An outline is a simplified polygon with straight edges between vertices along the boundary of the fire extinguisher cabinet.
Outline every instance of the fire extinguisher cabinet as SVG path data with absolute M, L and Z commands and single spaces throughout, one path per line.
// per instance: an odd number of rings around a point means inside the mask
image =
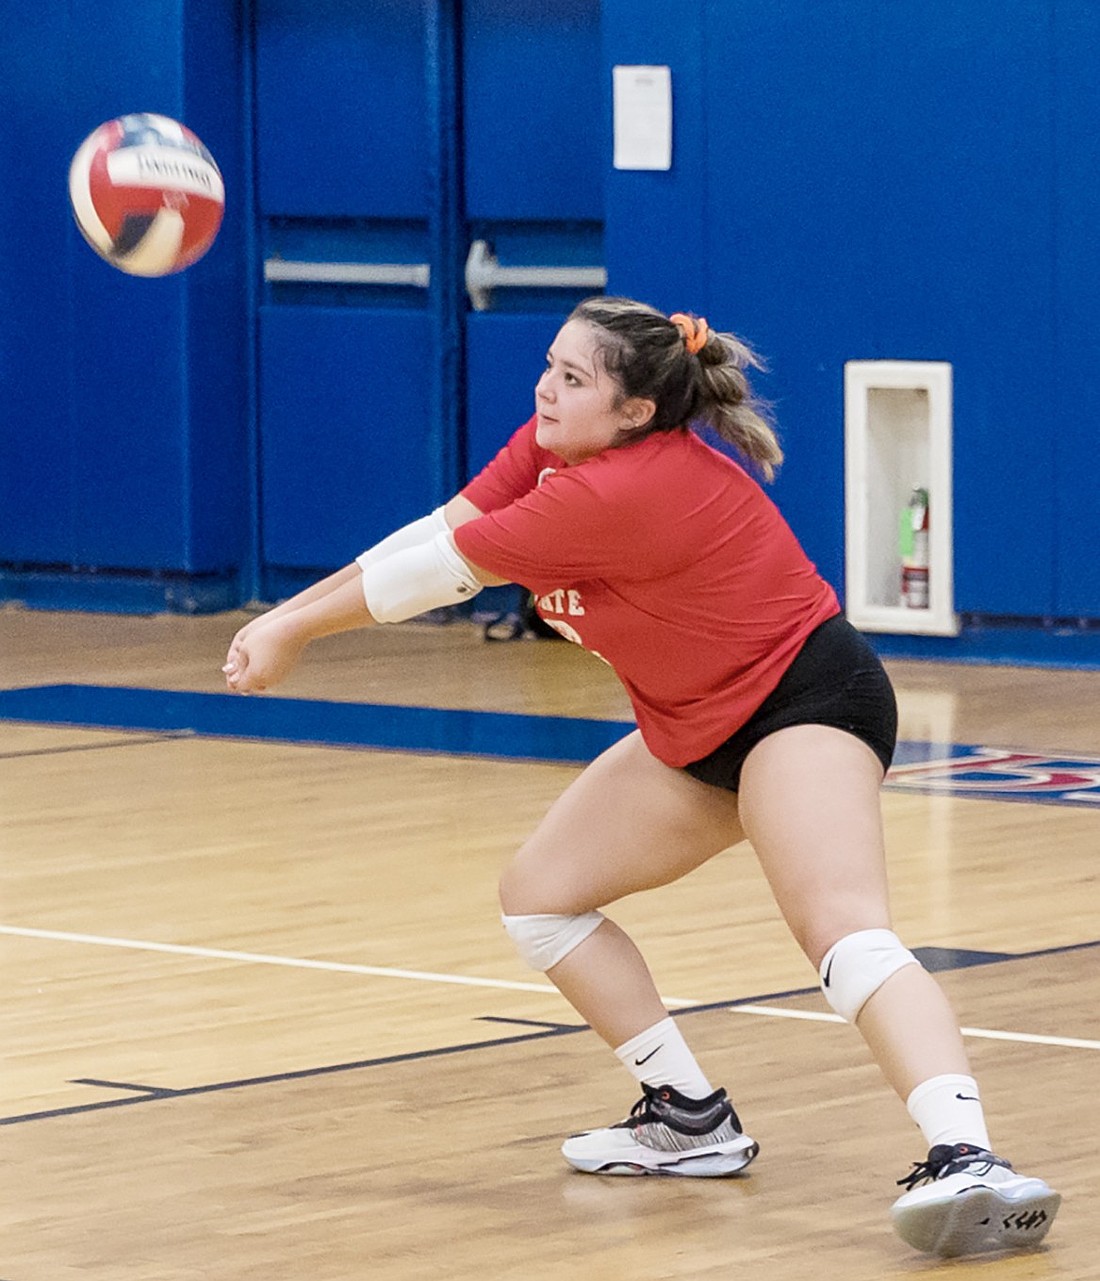
M 945 362 L 876 360 L 845 363 L 845 449 L 846 613 L 852 624 L 863 631 L 908 634 L 956 635 L 960 629 L 953 602 L 952 483 L 952 366 Z M 928 491 L 928 598 L 923 608 L 903 603 L 900 526 L 915 488 Z

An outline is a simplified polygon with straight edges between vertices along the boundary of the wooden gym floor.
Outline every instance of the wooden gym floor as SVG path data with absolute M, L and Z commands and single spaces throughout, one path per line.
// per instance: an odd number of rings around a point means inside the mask
M 974 745 L 1056 760 L 1068 787 L 991 800 L 900 771 L 884 798 L 898 932 L 938 967 L 967 1032 L 997 1148 L 1062 1191 L 1066 1202 L 1045 1248 L 1030 1255 L 942 1263 L 911 1253 L 888 1226 L 895 1181 L 923 1154 L 921 1140 L 850 1029 L 830 1020 L 811 971 L 785 932 L 749 850 L 731 850 L 676 886 L 618 904 L 612 914 L 636 936 L 709 1075 L 726 1086 L 763 1153 L 745 1178 L 724 1181 L 592 1178 L 570 1172 L 557 1153 L 565 1133 L 622 1117 L 636 1096 L 632 1081 L 541 976 L 523 969 L 497 924 L 497 869 L 579 767 L 501 742 L 500 756 L 330 746 L 292 728 L 317 703 L 386 704 L 615 722 L 630 719 L 625 698 L 604 666 L 562 642 L 485 643 L 473 625 L 407 626 L 322 641 L 278 696 L 290 719 L 269 734 L 231 720 L 249 700 L 223 700 L 218 666 L 241 616 L 142 618 L 0 611 L 0 943 L 6 992 L 2 1018 L 0 1281 L 314 1281 L 594 1277 L 599 1281 L 755 1277 L 773 1281 L 871 1281 L 899 1277 L 1100 1279 L 1100 1219 L 1090 1195 L 1100 1178 L 1100 930 L 1097 913 L 1100 759 L 1100 672 L 890 662 L 907 742 Z M 194 734 L 166 716 L 166 691 L 191 691 L 227 722 L 220 732 Z M 132 690 L 153 721 L 103 713 L 121 688 Z M 57 705 L 100 709 L 66 722 Z

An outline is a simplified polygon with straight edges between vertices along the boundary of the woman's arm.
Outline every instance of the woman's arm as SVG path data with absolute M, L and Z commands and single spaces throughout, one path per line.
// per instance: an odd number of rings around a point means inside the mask
M 358 575 L 359 569 L 356 563 L 348 565 L 252 619 L 239 630 L 231 643 L 227 659 L 232 657 L 235 646 L 256 628 L 274 619 L 285 615 L 324 597 Z
M 482 511 L 460 493 L 445 504 L 442 510 L 448 527 L 453 530 L 466 523 L 483 515 Z
M 293 598 L 296 607 L 286 610 L 276 609 L 256 620 L 233 639 L 223 670 L 229 691 L 236 693 L 262 692 L 281 681 L 290 673 L 308 642 L 323 636 L 374 625 L 375 621 L 365 604 L 360 567 L 354 563 L 306 591 Z
M 470 521 L 479 518 L 483 513 L 471 502 L 459 493 L 443 508 L 449 529 L 453 530 Z M 510 581 L 473 564 L 463 557 L 466 564 L 479 583 L 486 586 L 504 585 Z M 455 547 L 456 554 L 461 556 L 461 552 Z
M 237 633 L 229 648 L 223 669 L 229 691 L 239 693 L 262 692 L 283 680 L 292 671 L 307 644 L 323 636 L 375 625 L 377 620 L 368 607 L 364 590 L 374 590 L 380 603 L 392 604 L 392 575 L 379 573 L 378 566 L 415 577 L 428 564 L 426 546 L 437 536 L 436 529 L 452 529 L 482 514 L 470 501 L 458 495 L 431 516 L 402 528 L 357 560 L 253 620 Z M 474 579 L 473 590 L 480 584 L 498 584 L 506 581 L 463 560 L 449 537 L 449 551 Z M 433 563 L 428 572 L 436 573 Z

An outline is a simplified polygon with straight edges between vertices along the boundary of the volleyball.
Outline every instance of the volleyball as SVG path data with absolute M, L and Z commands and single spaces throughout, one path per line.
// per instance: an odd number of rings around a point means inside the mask
M 114 267 L 133 276 L 160 277 L 184 270 L 199 260 L 214 243 L 224 212 L 224 182 L 215 160 L 196 135 L 179 122 L 164 116 L 146 113 L 126 115 L 99 125 L 82 143 L 72 159 L 69 172 L 69 197 L 77 225 L 92 248 Z

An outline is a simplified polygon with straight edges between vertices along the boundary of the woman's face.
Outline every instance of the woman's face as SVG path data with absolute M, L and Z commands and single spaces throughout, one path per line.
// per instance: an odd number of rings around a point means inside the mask
M 536 439 L 539 446 L 557 455 L 570 464 L 576 464 L 622 442 L 625 434 L 645 425 L 656 410 L 653 402 L 636 398 L 624 399 L 621 386 L 607 371 L 599 358 L 593 328 L 582 320 L 570 320 L 562 327 L 549 350 L 545 370 L 536 385 L 535 402 L 537 418 Z

